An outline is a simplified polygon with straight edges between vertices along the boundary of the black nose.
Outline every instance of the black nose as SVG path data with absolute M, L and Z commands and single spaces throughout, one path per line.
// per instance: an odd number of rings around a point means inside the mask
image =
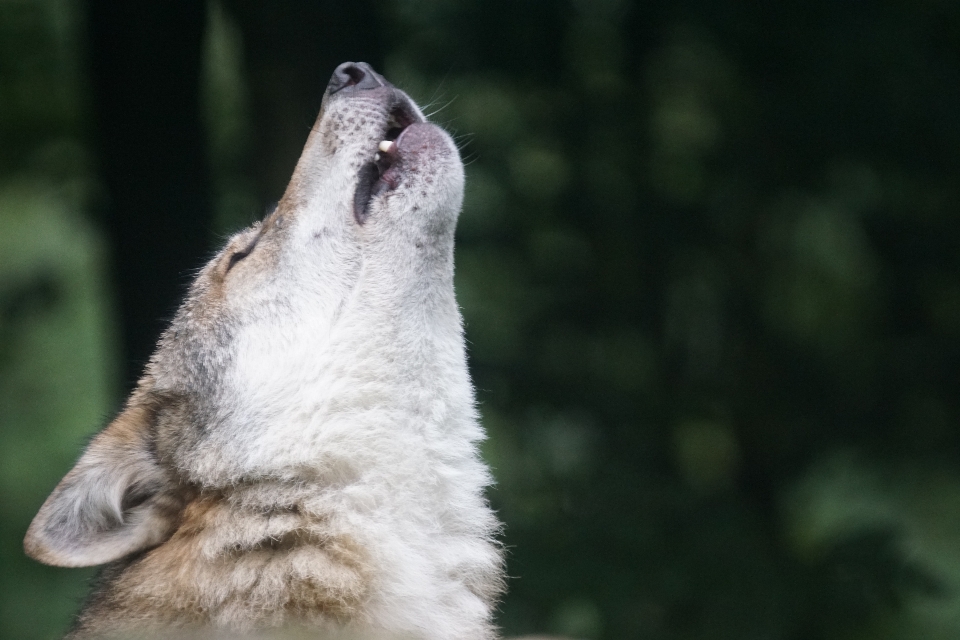
M 327 93 L 332 94 L 342 90 L 356 90 L 373 89 L 383 86 L 393 86 L 373 70 L 371 66 L 363 62 L 345 62 L 336 68 L 328 84 Z

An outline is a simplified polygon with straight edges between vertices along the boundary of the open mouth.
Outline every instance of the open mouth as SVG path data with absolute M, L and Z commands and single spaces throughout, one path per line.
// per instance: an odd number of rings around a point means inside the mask
M 385 132 L 377 150 L 373 152 L 373 159 L 362 166 L 358 174 L 358 181 L 354 198 L 354 216 L 359 224 L 363 224 L 369 215 L 369 209 L 372 199 L 399 186 L 402 166 L 398 145 L 402 135 L 408 126 L 422 120 L 405 99 L 391 109 L 385 128 Z

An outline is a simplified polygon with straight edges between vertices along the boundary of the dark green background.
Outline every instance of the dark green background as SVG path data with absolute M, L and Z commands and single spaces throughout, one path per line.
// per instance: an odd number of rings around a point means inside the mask
M 379 2 L 251 2 L 3 0 L 0 14 L 0 637 L 53 638 L 65 628 L 91 572 L 43 567 L 23 557 L 20 542 L 29 520 L 90 435 L 114 412 L 190 274 L 225 234 L 259 217 L 280 194 L 334 65 L 345 60 L 369 60 L 456 134 L 467 163 L 468 186 L 457 251 L 457 284 L 483 419 L 491 437 L 484 450 L 499 483 L 490 496 L 505 523 L 510 589 L 498 616 L 506 633 L 550 632 L 591 639 L 879 640 L 960 638 L 960 7 L 950 0 L 847 2 L 395 0 Z

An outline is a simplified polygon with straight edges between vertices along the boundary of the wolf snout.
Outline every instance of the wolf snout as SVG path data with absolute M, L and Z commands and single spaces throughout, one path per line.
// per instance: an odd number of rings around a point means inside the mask
M 344 62 L 336 68 L 328 84 L 327 91 L 329 95 L 344 90 L 360 90 L 375 89 L 381 87 L 390 87 L 394 86 L 379 74 L 368 64 L 364 62 Z

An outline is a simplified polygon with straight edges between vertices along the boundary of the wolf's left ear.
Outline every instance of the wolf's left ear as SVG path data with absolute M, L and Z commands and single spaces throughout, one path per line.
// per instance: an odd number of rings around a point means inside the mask
M 122 413 L 92 440 L 74 468 L 64 477 L 44 503 L 28 529 L 24 542 L 27 555 L 46 564 L 65 567 L 91 566 L 106 563 L 161 543 L 171 534 L 179 511 L 179 503 L 173 493 L 173 485 L 157 462 L 149 439 L 156 412 L 136 393 Z

